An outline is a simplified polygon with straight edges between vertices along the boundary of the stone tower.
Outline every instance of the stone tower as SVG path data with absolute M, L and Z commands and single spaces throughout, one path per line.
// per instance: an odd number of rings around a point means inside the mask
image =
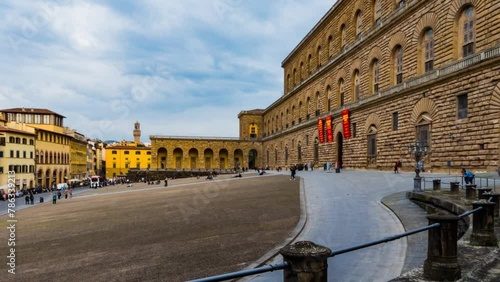
M 140 143 L 141 132 L 140 127 L 140 123 L 137 121 L 134 126 L 133 134 L 134 138 L 134 142 L 138 144 Z

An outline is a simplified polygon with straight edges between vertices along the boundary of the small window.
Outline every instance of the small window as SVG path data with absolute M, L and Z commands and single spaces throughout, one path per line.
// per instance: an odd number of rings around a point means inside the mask
M 4 155 L 3 151 L 0 151 L 0 158 L 3 158 L 4 156 Z
M 398 129 L 398 112 L 394 112 L 392 115 L 392 120 L 393 124 L 392 127 L 394 131 L 397 131 Z
M 26 158 L 26 151 L 23 151 L 23 158 Z
M 129 151 L 124 151 L 124 154 L 128 155 L 129 153 Z
M 116 163 L 113 163 L 113 168 L 116 168 Z
M 147 155 L 151 155 L 151 152 L 149 151 L 148 150 Z
M 356 137 L 357 129 L 357 125 L 356 123 L 352 123 L 351 125 L 352 129 L 351 128 L 352 137 L 354 138 Z
M 4 167 L 0 167 L 0 174 L 3 174 L 4 173 L 3 168 Z
M 0 137 L 0 146 L 5 146 L 6 143 L 5 138 L 6 137 Z
M 117 151 L 113 150 L 115 151 L 110 152 L 113 154 L 117 154 Z
M 35 140 L 31 139 L 30 138 L 29 145 L 34 145 L 34 141 Z
M 135 151 L 135 152 L 136 155 L 140 155 L 142 153 L 139 151 Z
M 458 119 L 463 119 L 467 118 L 468 114 L 468 95 L 466 94 L 462 94 L 457 96 L 457 115 Z

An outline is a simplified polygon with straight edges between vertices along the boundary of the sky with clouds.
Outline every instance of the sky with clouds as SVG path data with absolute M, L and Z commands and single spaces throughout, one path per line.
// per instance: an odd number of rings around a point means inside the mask
M 240 111 L 267 107 L 283 94 L 283 70 L 280 65 L 283 60 L 335 2 L 326 0 L 72 0 L 1 0 L 0 5 L 0 71 L 0 108 L 31 107 L 46 108 L 66 116 L 65 125 L 75 129 L 89 137 L 104 140 L 131 140 L 134 121 L 140 121 L 143 141 L 149 141 L 149 135 L 238 137 L 238 115 Z

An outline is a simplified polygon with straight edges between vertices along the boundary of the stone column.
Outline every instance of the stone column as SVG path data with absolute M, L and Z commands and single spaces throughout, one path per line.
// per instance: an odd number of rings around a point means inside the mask
M 450 182 L 450 190 L 452 194 L 459 194 L 459 190 L 460 186 L 459 187 L 459 182 Z
M 482 194 L 482 198 L 486 200 L 488 200 L 491 196 L 492 200 L 491 202 L 495 203 L 494 212 L 494 217 L 498 218 L 499 216 L 500 195 L 499 193 L 493 193 L 489 192 L 491 193 L 486 193 Z
M 495 203 L 484 201 L 486 200 L 481 200 L 473 203 L 473 209 L 481 207 L 483 208 L 473 214 L 473 230 L 470 239 L 470 244 L 477 246 L 498 246 L 498 241 L 495 234 L 494 227 L 494 209 Z
M 488 193 L 492 191 L 492 189 L 491 188 L 487 188 L 483 187 L 484 188 L 480 188 L 476 189 L 478 194 L 478 198 L 476 199 L 480 200 L 483 199 L 483 195 L 484 193 Z
M 429 280 L 446 281 L 454 281 L 461 278 L 461 268 L 457 261 L 457 255 L 458 225 L 459 217 L 454 215 L 433 214 L 428 216 L 429 224 L 439 223 L 441 227 L 430 229 L 428 233 L 428 247 L 427 258 L 424 264 L 424 277 Z
M 280 250 L 280 253 L 286 262 L 291 266 L 283 271 L 283 281 L 288 282 L 328 282 L 328 277 L 327 273 L 328 267 L 327 259 L 332 253 L 331 249 L 321 246 L 309 241 L 301 241 L 287 246 Z
M 439 179 L 434 179 L 433 182 L 433 190 L 436 191 L 440 191 L 441 187 L 441 180 Z
M 470 184 L 466 185 L 466 199 L 471 200 L 476 200 L 477 198 L 477 193 L 476 188 L 477 186 L 473 184 Z

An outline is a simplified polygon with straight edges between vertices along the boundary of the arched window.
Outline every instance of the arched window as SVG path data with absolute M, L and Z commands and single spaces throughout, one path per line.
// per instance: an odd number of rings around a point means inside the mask
M 461 49 L 462 49 L 462 57 L 466 57 L 475 53 L 475 12 L 473 6 L 467 6 L 462 12 L 460 17 L 459 24 L 459 35 L 458 37 Z
M 357 40 L 361 39 L 362 27 L 362 14 L 361 10 L 358 10 L 355 15 L 355 24 L 356 38 Z
M 416 138 L 419 143 L 423 145 L 427 145 L 427 148 L 430 149 L 431 141 L 430 137 L 431 129 L 431 124 L 432 120 L 431 116 L 427 113 L 422 113 L 417 120 L 416 127 Z
M 321 113 L 321 109 L 320 107 L 321 103 L 320 98 L 320 93 L 318 92 L 316 92 L 315 100 L 316 104 L 316 109 L 315 114 L 317 118 Z
M 302 111 L 303 113 L 302 106 L 302 101 L 299 102 L 298 111 L 298 123 L 301 123 L 302 119 Z
M 280 119 L 280 127 L 282 131 L 284 128 L 284 116 L 283 112 L 281 112 Z
M 295 125 L 295 105 L 292 106 L 291 114 L 292 126 Z
M 353 77 L 354 101 L 358 101 L 360 98 L 360 85 L 359 70 L 356 69 L 354 72 Z
M 299 140 L 297 148 L 297 156 L 299 163 L 302 159 L 302 154 L 301 147 L 301 143 Z
M 313 55 L 309 54 L 307 61 L 308 74 L 310 75 L 312 72 L 312 68 L 311 64 L 312 56 Z
M 423 53 L 424 68 L 425 72 L 431 71 L 433 70 L 434 48 L 434 43 L 433 30 L 429 28 L 425 30 L 422 40 L 422 44 L 421 49 Z
M 279 164 L 278 163 L 278 152 L 276 148 L 275 150 L 275 165 Z
M 314 161 L 317 162 L 319 161 L 319 140 L 316 136 L 314 143 Z
M 288 89 L 289 91 L 293 88 L 292 87 L 291 77 L 289 73 L 287 76 L 287 83 Z
M 346 42 L 346 28 L 345 24 L 342 24 L 340 30 L 340 45 L 342 50 L 344 49 Z
M 341 79 L 339 79 L 339 84 L 338 82 L 339 88 L 339 106 L 341 106 L 341 108 L 344 104 L 344 81 L 341 77 Z
M 382 10 L 381 5 L 381 1 L 379 0 L 374 0 L 373 5 L 373 13 L 374 23 L 375 25 L 379 25 L 381 22 L 381 12 Z
M 317 68 L 317 69 L 321 67 L 321 63 L 322 55 L 321 46 L 318 46 L 317 50 L 316 51 Z
M 305 74 L 304 67 L 304 63 L 302 62 L 300 62 L 299 75 L 300 82 L 301 81 L 303 81 L 304 75 Z
M 399 84 L 403 82 L 403 48 L 399 45 L 397 45 L 394 50 L 394 63 L 396 79 L 396 84 Z
M 310 97 L 307 97 L 306 104 L 306 120 L 309 120 L 310 116 L 310 99 L 311 101 Z
M 295 68 L 293 70 L 293 76 L 292 81 L 294 82 L 292 82 L 294 87 L 296 86 L 297 82 L 297 75 L 296 71 L 297 72 Z
M 327 85 L 326 89 L 327 103 L 327 111 L 329 112 L 331 111 L 331 107 L 332 91 L 330 85 Z
M 333 50 L 333 37 L 330 35 L 328 38 L 327 53 L 328 59 L 331 59 L 333 54 L 332 52 Z
M 369 128 L 367 134 L 367 161 L 369 165 L 371 165 L 376 164 L 377 148 L 377 130 L 376 126 L 372 124 Z
M 371 72 L 370 70 L 371 78 L 371 82 L 372 86 L 371 89 L 371 93 L 374 94 L 379 92 L 379 63 L 378 59 L 373 59 L 371 66 Z

